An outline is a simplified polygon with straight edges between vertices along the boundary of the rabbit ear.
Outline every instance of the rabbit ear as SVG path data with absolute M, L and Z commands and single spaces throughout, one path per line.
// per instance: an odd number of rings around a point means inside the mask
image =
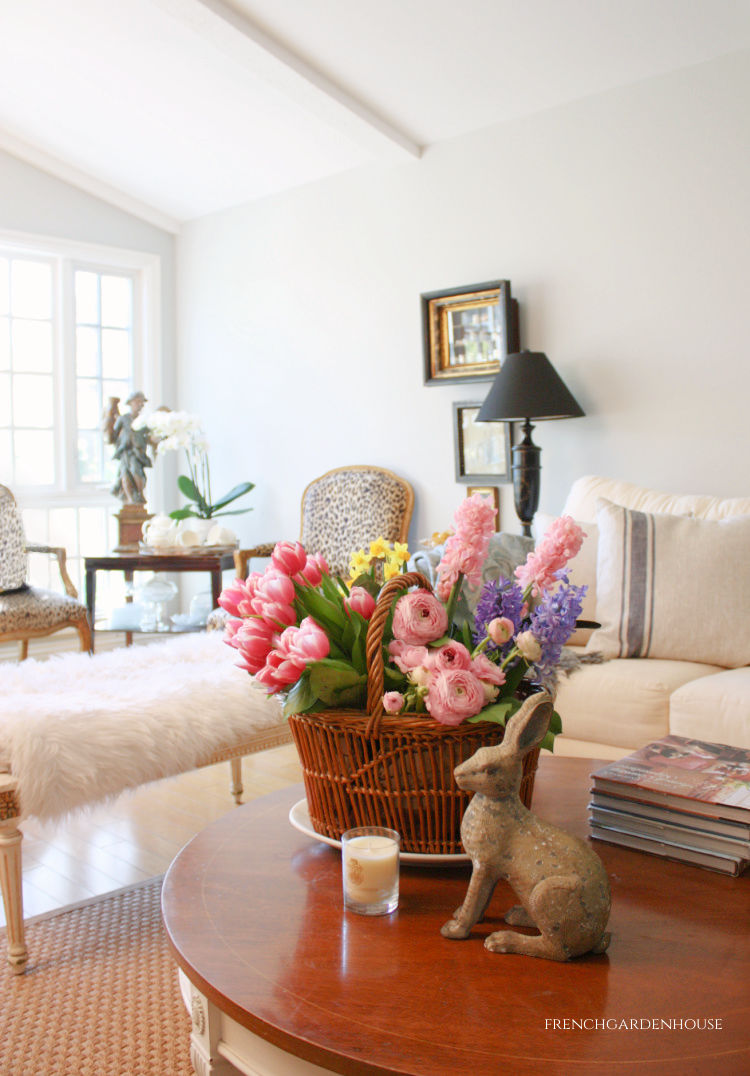
M 502 743 L 509 750 L 522 756 L 532 749 L 544 736 L 549 726 L 553 711 L 553 700 L 547 692 L 540 692 L 529 697 L 507 724 Z

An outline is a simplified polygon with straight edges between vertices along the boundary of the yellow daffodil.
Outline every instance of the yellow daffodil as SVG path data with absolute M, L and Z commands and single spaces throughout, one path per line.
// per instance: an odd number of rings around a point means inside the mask
M 398 560 L 402 564 L 407 562 L 410 558 L 410 554 L 407 545 L 404 543 L 394 542 L 392 556 Z
M 385 557 L 390 551 L 390 546 L 382 536 L 370 544 L 370 557 Z
M 350 564 L 350 572 L 353 579 L 370 569 L 371 561 L 372 557 L 365 553 L 363 549 L 360 549 L 352 554 Z
M 400 565 L 391 562 L 384 565 L 384 578 L 386 582 L 400 574 Z

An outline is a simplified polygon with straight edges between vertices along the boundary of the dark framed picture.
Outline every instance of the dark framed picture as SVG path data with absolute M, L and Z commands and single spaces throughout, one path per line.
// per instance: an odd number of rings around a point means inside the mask
M 506 422 L 475 422 L 482 403 L 453 403 L 454 422 L 455 476 L 457 482 L 471 485 L 496 484 L 510 481 L 511 424 Z
M 467 498 L 477 493 L 485 498 L 489 498 L 492 506 L 496 510 L 495 525 L 495 529 L 498 533 L 501 529 L 500 518 L 500 501 L 498 488 L 493 486 L 467 486 L 466 493 Z
M 498 371 L 505 355 L 517 349 L 517 308 L 510 294 L 510 281 L 502 280 L 421 294 L 424 348 L 425 384 L 437 384 L 459 380 L 474 381 L 491 379 Z

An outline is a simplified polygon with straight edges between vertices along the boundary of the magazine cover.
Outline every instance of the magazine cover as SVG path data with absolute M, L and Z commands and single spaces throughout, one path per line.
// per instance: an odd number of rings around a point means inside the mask
M 668 735 L 619 760 L 611 762 L 593 774 L 595 789 L 618 788 L 625 796 L 636 789 L 645 800 L 652 792 L 661 800 L 674 797 L 680 800 L 694 800 L 706 805 L 715 805 L 727 808 L 731 817 L 742 817 L 746 811 L 750 818 L 750 750 Z

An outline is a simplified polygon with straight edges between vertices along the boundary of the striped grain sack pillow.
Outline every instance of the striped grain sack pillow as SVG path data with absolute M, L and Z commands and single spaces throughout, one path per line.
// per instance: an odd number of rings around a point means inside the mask
M 597 514 L 599 537 L 597 564 L 597 620 L 601 625 L 588 640 L 587 649 L 601 652 L 606 657 L 637 657 L 687 660 L 733 668 L 750 664 L 750 515 L 715 521 L 682 516 L 644 513 L 599 500 Z

